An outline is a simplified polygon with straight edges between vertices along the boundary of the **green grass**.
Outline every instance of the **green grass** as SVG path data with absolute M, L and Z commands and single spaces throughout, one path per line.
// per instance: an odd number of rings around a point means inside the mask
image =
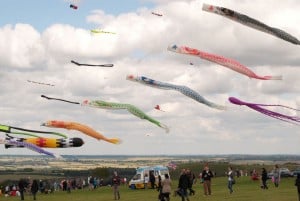
M 268 181 L 269 189 L 265 190 L 260 189 L 260 181 L 252 181 L 247 177 L 236 178 L 236 183 L 234 186 L 234 193 L 230 195 L 227 186 L 227 177 L 221 177 L 212 179 L 212 195 L 210 196 L 204 197 L 202 184 L 198 182 L 193 186 L 196 191 L 196 195 L 190 197 L 190 201 L 208 200 L 209 201 L 221 201 L 225 200 L 236 201 L 297 201 L 297 193 L 295 185 L 294 187 L 295 178 L 283 178 L 280 184 L 279 188 L 275 188 L 269 179 Z M 95 190 L 89 191 L 88 189 L 80 190 L 74 190 L 70 193 L 60 191 L 52 194 L 37 194 L 37 201 L 104 201 L 113 200 L 113 193 L 111 187 L 100 187 Z M 132 190 L 124 186 L 120 186 L 121 201 L 154 201 L 158 200 L 158 191 L 151 189 Z M 0 200 L 12 201 L 21 199 L 18 197 L 9 197 L 5 198 L 2 196 Z M 178 182 L 176 179 L 172 185 L 172 190 L 176 189 Z M 32 196 L 25 194 L 25 200 L 33 200 Z M 181 201 L 181 199 L 172 195 L 170 200 L 176 200 Z

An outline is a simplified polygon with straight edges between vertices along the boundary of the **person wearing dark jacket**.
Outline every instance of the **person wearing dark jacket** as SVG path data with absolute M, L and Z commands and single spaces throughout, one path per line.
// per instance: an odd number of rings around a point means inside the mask
M 190 180 L 186 173 L 186 170 L 184 169 L 182 169 L 181 174 L 179 180 L 178 187 L 182 201 L 185 201 L 185 199 L 188 201 L 189 201 L 187 190 L 190 185 L 190 183 L 189 185 Z
M 121 180 L 116 171 L 115 171 L 112 179 L 112 183 L 114 198 L 114 200 L 119 200 L 120 198 L 119 185 L 120 187 Z
M 297 176 L 297 178 L 295 182 L 295 186 L 297 187 L 298 195 L 298 200 L 300 201 L 300 173 L 298 173 Z
M 39 189 L 38 181 L 35 179 L 34 179 L 31 185 L 31 192 L 33 196 L 33 199 L 36 200 L 36 195 Z
M 262 172 L 261 176 L 262 184 L 261 188 L 264 189 L 268 189 L 267 183 L 268 175 L 267 177 L 267 172 L 265 168 L 262 168 Z
M 213 173 L 212 172 L 209 168 L 207 164 L 204 168 L 204 170 L 203 170 L 201 175 L 202 175 L 203 182 L 204 192 L 205 195 L 211 195 L 211 178 L 213 177 Z
M 20 179 L 18 185 L 20 194 L 21 200 L 24 200 L 24 193 L 26 186 L 26 181 L 24 179 Z
M 155 181 L 156 179 L 153 172 L 151 170 L 150 175 L 151 190 L 152 189 L 156 188 L 155 187 Z

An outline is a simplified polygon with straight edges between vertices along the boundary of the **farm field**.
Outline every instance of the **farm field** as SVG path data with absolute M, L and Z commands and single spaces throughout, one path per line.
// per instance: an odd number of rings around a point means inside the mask
M 237 183 L 234 186 L 234 194 L 229 194 L 227 187 L 227 177 L 219 177 L 217 178 L 213 178 L 212 183 L 212 195 L 204 197 L 202 185 L 198 181 L 194 186 L 194 190 L 196 190 L 195 196 L 190 196 L 190 201 L 202 200 L 217 201 L 229 200 L 232 201 L 294 201 L 298 199 L 297 194 L 296 187 L 294 186 L 295 178 L 282 178 L 279 188 L 275 188 L 269 179 L 268 181 L 269 189 L 265 190 L 260 189 L 260 181 L 251 181 L 249 177 L 244 177 L 236 178 Z M 37 200 L 48 201 L 66 200 L 77 201 L 102 201 L 113 200 L 113 195 L 111 187 L 106 186 L 104 187 L 100 187 L 94 190 L 83 189 L 79 190 L 74 190 L 69 193 L 61 191 L 50 194 L 37 194 Z M 133 190 L 124 185 L 120 187 L 121 201 L 152 201 L 158 200 L 158 191 L 151 189 L 147 189 Z M 14 201 L 21 199 L 18 197 L 7 197 L 1 196 L 0 200 Z M 172 180 L 172 190 L 176 189 L 178 182 L 177 180 Z M 25 200 L 32 200 L 32 196 L 29 194 L 25 194 Z M 181 197 L 174 197 L 172 195 L 170 200 L 177 200 L 181 201 Z

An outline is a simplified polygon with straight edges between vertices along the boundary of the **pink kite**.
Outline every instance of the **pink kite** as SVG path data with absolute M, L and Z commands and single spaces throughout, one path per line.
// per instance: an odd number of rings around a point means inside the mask
M 219 64 L 237 72 L 245 75 L 251 78 L 259 79 L 264 80 L 281 80 L 283 76 L 260 76 L 256 74 L 248 68 L 247 67 L 232 59 L 226 58 L 222 56 L 216 55 L 202 51 L 192 48 L 185 46 L 170 45 L 167 49 L 174 52 L 178 53 L 191 55 L 201 57 L 199 58 L 203 59 Z
M 160 106 L 158 105 L 157 104 L 154 108 L 157 110 L 164 112 L 166 111 L 161 110 Z

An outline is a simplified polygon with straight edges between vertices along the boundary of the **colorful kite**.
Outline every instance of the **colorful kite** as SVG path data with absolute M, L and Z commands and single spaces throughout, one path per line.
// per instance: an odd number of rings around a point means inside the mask
M 161 110 L 160 106 L 158 105 L 157 104 L 154 108 L 157 110 L 164 112 L 166 111 Z
M 226 58 L 222 56 L 216 55 L 209 53 L 185 46 L 181 46 L 179 47 L 176 45 L 169 45 L 167 49 L 170 51 L 178 53 L 191 55 L 201 57 L 199 58 L 203 59 L 219 64 L 239 73 L 243 74 L 251 78 L 259 79 L 264 80 L 281 80 L 283 76 L 261 76 L 257 75 L 247 67 L 232 59 Z
M 269 116 L 280 120 L 295 124 L 300 123 L 300 117 L 294 116 L 285 115 L 280 113 L 276 112 L 263 108 L 264 107 L 282 107 L 287 109 L 296 111 L 300 111 L 300 110 L 295 109 L 287 106 L 281 105 L 260 104 L 254 103 L 250 103 L 242 101 L 234 97 L 229 97 L 228 101 L 229 100 L 232 103 L 238 105 L 244 105 L 252 109 Z
M 39 137 L 41 136 L 37 136 L 36 133 L 41 134 L 45 134 L 56 135 L 65 138 L 67 138 L 67 136 L 61 133 L 45 131 L 34 130 L 21 128 L 17 127 L 10 126 L 4 125 L 0 125 L 0 132 L 11 133 L 11 134 L 24 135 L 35 137 Z M 31 134 L 34 133 L 36 134 Z M 15 131 L 16 130 L 18 131 Z
M 203 4 L 202 10 L 220 15 L 240 23 L 244 25 L 255 29 L 272 35 L 279 38 L 294 44 L 299 45 L 300 45 L 300 41 L 295 37 L 284 31 L 277 28 L 271 27 L 259 21 L 248 16 L 229 9 L 212 5 L 207 4 Z
M 86 100 L 81 104 L 83 105 L 100 108 L 105 109 L 112 109 L 114 110 L 125 109 L 132 114 L 142 119 L 148 120 L 149 121 L 164 129 L 167 133 L 169 132 L 169 128 L 165 125 L 154 119 L 143 112 L 143 111 L 136 107 L 130 104 L 115 103 L 102 101 L 100 100 L 90 101 Z
M 70 138 L 66 139 L 62 138 L 61 139 L 53 138 L 46 138 L 42 137 L 34 138 L 17 138 L 7 135 L 7 139 L 14 140 L 14 141 L 30 143 L 35 145 L 39 147 L 50 148 L 62 148 L 77 147 L 81 147 L 84 143 L 84 141 L 80 138 Z M 8 144 L 5 144 L 5 148 L 18 147 L 24 147 L 22 146 L 16 146 Z
M 74 9 L 75 10 L 79 9 L 77 8 L 79 7 L 73 4 L 70 4 L 70 8 Z
M 178 91 L 187 96 L 201 103 L 213 108 L 221 110 L 225 110 L 227 108 L 224 106 L 218 105 L 214 103 L 207 100 L 195 91 L 185 86 L 180 85 L 176 85 L 168 83 L 166 83 L 158 81 L 142 76 L 127 75 L 127 80 L 134 81 L 143 84 L 153 87 L 166 90 L 174 90 Z
M 72 63 L 78 66 L 84 66 L 99 67 L 112 67 L 115 65 L 111 64 L 85 64 L 79 63 L 73 60 L 71 60 L 71 64 Z
M 54 154 L 43 149 L 33 144 L 25 142 L 21 142 L 11 139 L 0 139 L 0 144 L 4 144 L 6 145 L 25 147 L 33 151 L 51 156 L 55 158 L 63 158 L 60 155 Z
M 107 142 L 115 144 L 119 144 L 121 143 L 120 139 L 116 138 L 108 138 L 104 136 L 98 132 L 91 128 L 85 125 L 75 122 L 69 122 L 63 121 L 51 120 L 41 124 L 42 126 L 58 128 L 61 128 L 75 130 L 79 131 L 91 137 L 95 138 L 99 140 L 103 140 Z
M 65 102 L 73 104 L 81 104 L 79 102 L 69 101 L 64 99 L 54 98 L 43 95 L 40 96 L 43 98 L 45 98 L 49 100 L 56 100 Z
M 37 84 L 50 86 L 54 86 L 56 85 L 52 84 L 40 82 L 29 80 L 26 81 L 32 83 Z
M 115 32 L 103 31 L 105 30 L 97 29 L 93 29 L 89 31 L 91 31 L 91 33 L 96 34 L 102 34 L 100 33 L 109 34 L 117 34 Z
M 152 14 L 160 17 L 164 15 L 161 14 L 156 12 L 151 12 Z

